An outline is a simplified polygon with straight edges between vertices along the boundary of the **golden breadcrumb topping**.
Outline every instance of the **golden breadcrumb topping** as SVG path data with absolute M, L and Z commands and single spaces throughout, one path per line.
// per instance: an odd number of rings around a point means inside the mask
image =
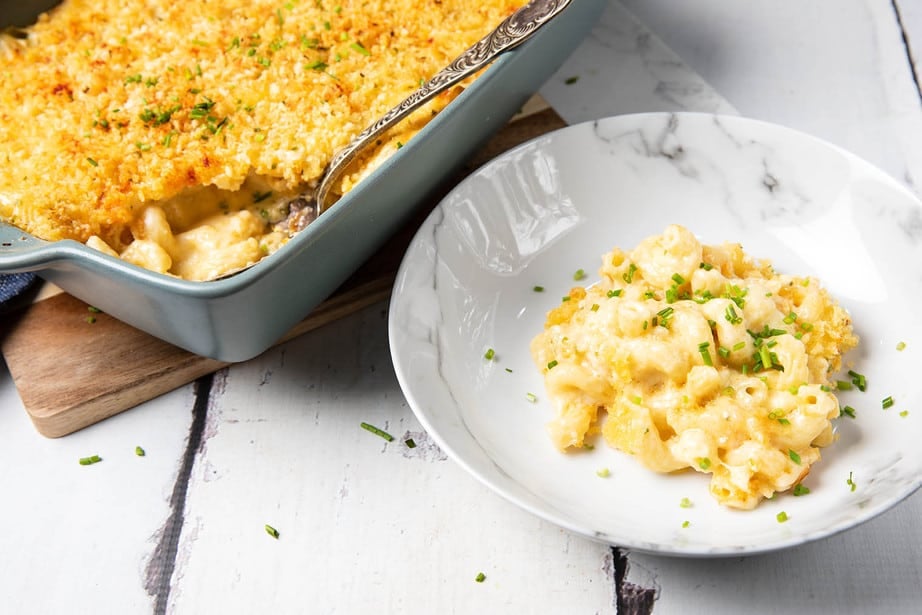
M 87 240 L 94 235 L 119 251 L 133 241 L 130 225 L 150 203 L 168 200 L 192 187 L 211 186 L 232 192 L 254 175 L 283 191 L 315 183 L 335 151 L 522 4 L 522 0 L 492 0 L 481 4 L 458 0 L 228 0 L 220 2 L 181 2 L 158 0 L 67 0 L 18 36 L 0 36 L 0 218 L 42 238 Z

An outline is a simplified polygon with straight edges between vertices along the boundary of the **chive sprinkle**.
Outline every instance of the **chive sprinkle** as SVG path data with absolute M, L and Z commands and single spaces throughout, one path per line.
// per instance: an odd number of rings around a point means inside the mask
M 854 408 L 848 405 L 840 408 L 840 416 L 844 415 L 854 419 L 856 416 L 856 412 Z
M 91 465 L 102 461 L 102 458 L 98 455 L 91 455 L 93 456 L 84 457 L 79 459 L 79 465 Z
M 622 289 L 612 289 L 614 290 L 609 290 L 607 293 L 607 297 L 610 298 L 617 297 L 621 295 L 622 293 Z
M 492 348 L 488 348 L 484 354 L 484 358 L 487 360 L 493 360 L 495 357 L 495 350 Z
M 862 374 L 858 373 L 853 370 L 849 370 L 848 375 L 852 377 L 852 384 L 856 386 L 860 391 L 865 392 L 867 387 L 866 376 Z
M 547 369 L 552 369 L 558 365 L 558 361 L 554 360 L 551 360 L 547 365 Z
M 610 476 L 610 471 L 607 467 L 605 468 L 600 468 L 596 473 L 598 477 L 602 478 L 606 478 Z
M 622 275 L 622 279 L 628 284 L 632 283 L 634 275 L 637 270 L 637 266 L 633 263 L 631 263 L 627 272 Z
M 709 350 L 709 341 L 700 343 L 698 348 L 703 360 L 704 364 L 708 366 L 713 366 L 712 359 Z
M 682 523 L 681 527 L 684 528 L 688 528 L 690 525 L 690 521 L 686 520 Z
M 788 454 L 789 458 L 795 463 L 799 465 L 801 464 L 801 458 L 799 454 L 795 451 L 793 449 L 789 449 Z
M 404 442 L 407 447 L 408 448 L 412 449 L 416 447 L 417 446 L 415 442 L 412 438 L 407 438 Z
M 897 351 L 903 351 L 906 347 L 906 343 L 902 341 L 901 341 L 897 343 L 896 348 Z
M 530 392 L 526 393 L 526 398 L 529 402 L 534 403 L 538 402 L 537 401 L 537 396 L 533 393 Z
M 679 504 L 681 508 L 691 508 L 693 505 L 692 501 L 687 497 L 683 497 L 680 501 L 680 504 Z
M 799 482 L 793 489 L 792 494 L 796 497 L 804 496 L 810 493 L 810 489 Z
M 381 429 L 365 422 L 362 422 L 360 425 L 362 428 L 384 439 L 389 442 L 393 441 L 394 437 L 388 433 Z
M 850 487 L 850 491 L 854 492 L 856 489 L 857 485 L 853 479 L 853 472 L 849 472 L 849 475 L 847 481 L 846 479 L 846 484 Z
M 708 457 L 703 457 L 698 460 L 698 464 L 700 468 L 705 471 L 711 467 L 711 461 Z
M 579 269 L 573 274 L 573 279 L 576 281 L 580 280 L 586 277 L 585 271 L 583 269 Z
M 882 400 L 882 407 L 883 409 L 887 409 L 893 406 L 895 403 L 891 395 Z
M 542 292 L 545 290 L 543 286 L 542 286 L 537 285 L 533 287 L 533 291 L 536 292 Z
M 136 446 L 135 448 L 135 452 L 136 456 L 142 457 L 146 455 L 146 451 L 140 446 Z
M 476 576 L 474 580 L 478 583 L 482 583 L 486 580 L 486 576 L 483 572 L 479 572 Z
M 789 517 L 785 511 L 781 511 L 776 515 L 776 519 L 778 523 L 783 523 L 789 520 Z
M 269 524 L 265 524 L 264 528 L 267 534 L 276 539 L 278 539 L 280 535 L 279 531 L 275 528 Z

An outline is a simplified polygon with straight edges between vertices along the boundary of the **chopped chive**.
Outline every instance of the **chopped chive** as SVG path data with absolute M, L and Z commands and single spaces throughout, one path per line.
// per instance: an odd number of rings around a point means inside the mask
M 513 373 L 513 370 L 511 368 L 505 367 L 507 368 L 504 368 L 507 373 Z
M 86 317 L 86 322 L 90 324 L 95 324 L 97 320 L 96 317 L 91 315 Z
M 636 405 L 642 405 L 642 397 L 638 396 L 633 396 L 629 399 Z
M 698 461 L 699 468 L 705 471 L 711 467 L 711 460 L 706 457 L 702 457 Z
M 576 281 L 580 280 L 586 277 L 586 275 L 583 269 L 579 269 L 573 274 L 573 279 Z
M 781 511 L 776 515 L 776 519 L 778 523 L 783 523 L 789 520 L 789 517 L 785 511 Z
M 671 276 L 671 278 L 677 285 L 681 285 L 685 283 L 686 281 L 684 277 L 678 273 L 676 273 Z
M 847 481 L 846 479 L 846 484 L 850 487 L 850 491 L 854 492 L 856 489 L 857 485 L 854 480 L 853 477 L 853 472 L 849 472 L 849 475 Z
M 730 350 L 722 346 L 718 346 L 718 353 L 721 357 L 725 359 L 729 357 L 730 353 Z
M 896 348 L 897 351 L 903 351 L 906 347 L 906 343 L 902 341 L 901 341 L 897 343 Z
M 558 361 L 556 360 L 551 360 L 547 365 L 547 369 L 552 369 L 558 365 Z
M 795 322 L 797 318 L 797 314 L 791 311 L 788 315 L 783 318 L 783 322 L 786 324 L 791 324 Z
M 862 392 L 866 391 L 867 386 L 866 377 L 865 375 L 858 373 L 853 370 L 849 370 L 848 375 L 852 377 L 852 384 L 856 386 Z
M 690 522 L 688 520 L 684 520 L 686 521 L 683 521 L 681 527 L 683 528 L 687 528 L 690 526 Z
M 793 489 L 792 494 L 796 497 L 804 496 L 810 493 L 810 489 L 802 484 L 803 483 L 798 483 Z
M 699 344 L 699 353 L 701 354 L 704 364 L 708 366 L 713 366 L 712 359 L 709 350 L 709 342 L 703 342 Z
M 568 294 L 567 296 L 563 296 L 561 299 L 562 302 L 567 302 L 571 300 L 571 298 Z
M 693 505 L 691 500 L 687 497 L 683 497 L 680 501 L 680 504 L 679 504 L 681 508 L 691 508 Z
M 475 582 L 479 583 L 483 583 L 485 581 L 486 577 L 486 576 L 483 572 L 479 572 L 476 576 L 475 578 Z
M 836 386 L 837 390 L 843 391 L 852 390 L 853 384 L 850 382 L 842 380 L 836 380 Z
M 269 524 L 265 524 L 264 528 L 267 534 L 276 539 L 278 539 L 280 535 L 279 531 L 275 528 Z
M 908 417 L 909 412 L 908 410 L 904 410 L 899 413 L 899 416 L 905 418 L 907 415 Z
M 801 464 L 801 458 L 799 454 L 795 451 L 793 449 L 789 449 L 788 454 L 789 458 L 795 463 L 799 465 Z
M 371 52 L 360 43 L 359 42 L 355 42 L 351 44 L 350 43 L 350 47 L 357 52 L 361 54 L 366 56 L 370 56 Z
M 145 456 L 146 455 L 146 451 L 140 446 L 136 446 L 135 449 L 135 455 L 141 457 Z
M 622 279 L 628 284 L 632 283 L 634 275 L 637 270 L 637 266 L 633 263 L 631 263 L 627 272 L 622 275 Z
M 856 416 L 856 412 L 854 408 L 848 405 L 840 408 L 840 416 L 844 415 L 854 419 Z
M 534 393 L 529 392 L 527 393 L 526 394 L 526 398 L 529 402 L 534 403 L 536 403 L 538 398 L 537 397 Z
M 365 422 L 362 422 L 360 425 L 362 428 L 384 439 L 389 442 L 393 441 L 394 437 L 388 433 L 381 429 Z
M 772 365 L 771 354 L 767 346 L 763 345 L 759 347 L 758 356 L 761 363 L 763 369 L 769 369 Z
M 745 348 L 745 343 L 744 341 L 740 341 L 733 345 L 732 348 L 733 351 L 737 351 L 742 349 Z
M 617 297 L 621 295 L 622 293 L 622 289 L 615 289 L 613 290 L 609 290 L 607 293 L 607 297 L 610 298 Z
M 492 348 L 488 348 L 484 354 L 484 358 L 487 360 L 493 360 L 495 357 L 495 350 Z
M 564 82 L 566 85 L 570 85 L 574 84 L 579 80 L 579 76 L 572 76 L 567 78 Z
M 590 307 L 591 311 L 596 312 L 599 310 L 600 306 L 599 304 L 595 303 Z
M 887 409 L 893 406 L 895 403 L 891 395 L 882 400 L 882 407 L 883 409 Z
M 607 467 L 605 468 L 600 468 L 596 473 L 598 477 L 602 478 L 606 478 L 610 476 L 610 472 L 608 468 Z
M 713 265 L 709 263 L 704 262 L 700 262 L 698 267 L 704 270 L 709 271 L 713 269 Z
M 98 166 L 98 162 L 94 159 L 90 157 L 87 157 L 86 160 L 91 166 L 96 167 Z
M 542 286 L 537 285 L 533 287 L 533 291 L 536 292 L 542 292 L 545 290 L 543 286 Z
M 93 456 L 84 457 L 79 459 L 79 465 L 91 465 L 102 461 L 102 458 L 98 455 L 91 455 Z
M 725 311 L 725 318 L 729 323 L 733 325 L 742 323 L 743 318 L 739 316 L 735 309 L 733 305 L 728 305 Z
M 417 445 L 416 445 L 415 441 L 411 438 L 407 438 L 404 442 L 407 447 L 411 449 L 416 448 Z

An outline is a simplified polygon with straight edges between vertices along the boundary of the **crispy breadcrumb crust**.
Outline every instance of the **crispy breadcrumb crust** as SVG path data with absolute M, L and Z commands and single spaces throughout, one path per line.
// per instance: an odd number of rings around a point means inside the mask
M 86 240 L 96 234 L 116 248 L 131 242 L 129 224 L 146 204 L 166 200 L 190 187 L 207 185 L 235 191 L 252 174 L 279 181 L 288 189 L 315 183 L 335 151 L 522 4 L 522 0 L 492 0 L 484 4 L 457 0 L 340 0 L 181 2 L 158 0 L 66 0 L 25 31 L 28 37 L 0 36 L 0 218 L 42 238 Z

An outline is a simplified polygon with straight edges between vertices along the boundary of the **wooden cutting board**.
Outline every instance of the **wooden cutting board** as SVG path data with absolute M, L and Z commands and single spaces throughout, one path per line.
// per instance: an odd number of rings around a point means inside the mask
M 64 293 L 57 293 L 39 300 L 0 323 L 0 348 L 24 406 L 39 433 L 49 437 L 65 436 L 224 367 L 226 363 L 192 354 L 131 327 L 105 314 L 92 312 L 86 304 Z M 452 181 L 419 208 L 418 215 L 330 297 L 281 339 L 281 343 L 388 297 L 401 259 L 418 226 L 447 190 L 465 175 L 497 155 L 529 139 L 565 126 L 563 120 L 539 99 L 533 99 L 526 108 L 476 154 Z

